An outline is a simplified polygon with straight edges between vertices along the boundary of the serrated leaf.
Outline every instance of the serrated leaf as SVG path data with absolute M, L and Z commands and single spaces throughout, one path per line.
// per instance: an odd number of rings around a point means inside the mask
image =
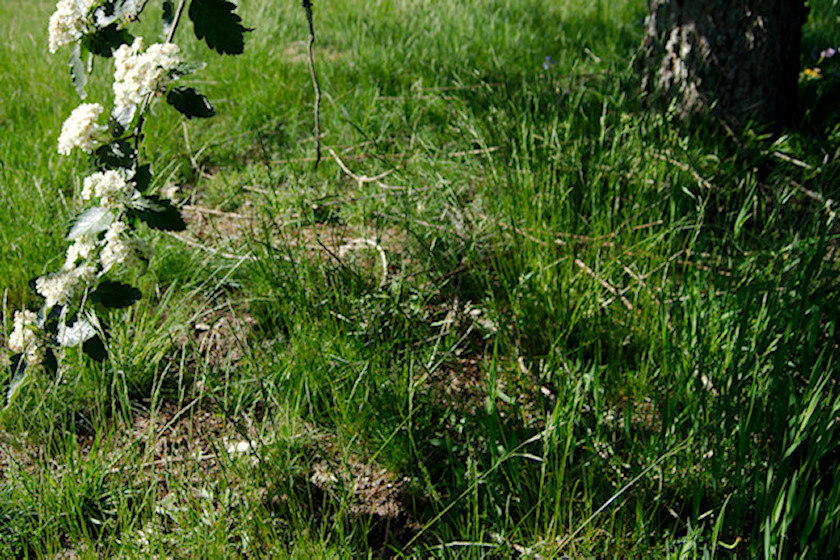
M 132 203 L 131 214 L 135 216 L 152 228 L 161 230 L 172 231 L 182 231 L 186 229 L 186 225 L 178 209 L 173 206 L 170 201 L 154 195 L 150 195 L 135 199 Z
M 87 81 L 87 73 L 85 64 L 83 60 L 83 47 L 77 42 L 73 47 L 68 65 L 75 90 L 81 99 L 87 98 L 85 88 Z
M 88 299 L 94 303 L 98 303 L 107 308 L 123 308 L 128 307 L 141 299 L 142 295 L 139 289 L 124 283 L 106 280 L 99 283 L 94 290 L 88 294 Z
M 13 376 L 6 393 L 6 404 L 5 408 L 8 408 L 17 394 L 20 388 L 26 380 L 28 371 L 27 365 L 22 354 L 16 354 L 10 358 L 12 364 L 11 369 Z
M 82 44 L 92 53 L 106 58 L 110 58 L 115 50 L 123 44 L 131 44 L 134 39 L 125 29 L 120 29 L 117 23 L 113 23 L 105 27 L 99 27 L 95 33 L 84 35 L 82 39 Z
M 94 163 L 99 170 L 113 169 L 118 168 L 131 169 L 135 166 L 136 153 L 134 149 L 127 140 L 117 140 L 108 144 L 99 147 L 93 153 L 93 157 Z
M 56 304 L 49 311 L 46 317 L 42 322 L 39 320 L 42 324 L 38 326 L 47 334 L 51 336 L 56 336 L 59 331 L 60 321 L 62 313 L 64 310 L 64 306 Z
M 190 6 L 188 14 L 194 25 L 194 31 L 197 38 L 205 40 L 208 46 L 221 54 L 229 54 L 234 55 L 243 53 L 244 47 L 244 33 L 248 30 L 241 23 L 241 18 L 233 12 L 237 6 L 226 0 L 193 0 Z
M 89 235 L 94 236 L 101 232 L 106 230 L 112 224 L 116 217 L 110 210 L 102 207 L 91 207 L 77 217 L 72 223 L 66 238 L 71 241 L 76 239 L 83 235 Z
M 141 192 L 147 189 L 151 182 L 152 178 L 151 168 L 150 164 L 144 164 L 139 166 L 131 180 L 137 190 Z
M 97 334 L 97 328 L 86 318 L 79 318 L 70 328 L 65 325 L 61 325 L 56 339 L 59 345 L 63 347 L 70 347 L 77 346 L 85 342 Z
M 125 131 L 125 127 L 116 117 L 112 115 L 109 119 L 108 125 L 108 129 L 109 133 L 112 137 L 116 139 L 122 136 Z
M 82 349 L 84 353 L 94 360 L 100 362 L 104 361 L 108 355 L 107 350 L 101 336 L 97 335 L 96 336 L 84 342 L 82 346 Z
M 137 108 L 133 105 L 128 105 L 126 106 L 114 107 L 111 114 L 112 119 L 124 129 L 128 129 L 134 117 Z
M 183 77 L 194 73 L 206 67 L 206 63 L 182 62 L 170 70 L 168 74 L 170 78 L 175 79 Z
M 167 94 L 166 99 L 169 104 L 189 119 L 194 118 L 207 118 L 212 117 L 216 112 L 206 97 L 198 93 L 194 88 L 182 87 L 173 87 Z
M 109 0 L 95 10 L 94 15 L 96 22 L 99 27 L 105 27 L 124 19 L 133 19 L 142 9 L 145 4 L 146 0 Z
M 53 374 L 57 373 L 58 367 L 58 362 L 56 357 L 52 349 L 46 349 L 44 359 L 41 365 L 45 368 L 44 369 Z

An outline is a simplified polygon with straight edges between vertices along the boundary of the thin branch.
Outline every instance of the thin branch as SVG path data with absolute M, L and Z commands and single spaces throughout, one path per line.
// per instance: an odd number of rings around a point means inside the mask
M 358 175 L 351 171 L 347 167 L 339 157 L 334 150 L 330 149 L 330 153 L 333 157 L 341 169 L 349 176 L 358 182 L 360 188 L 364 183 L 375 182 L 381 184 L 381 179 L 382 179 L 394 172 L 394 168 L 373 177 L 369 177 L 364 175 Z
M 142 136 L 142 132 L 145 122 L 145 118 L 144 114 L 155 92 L 151 91 L 143 99 L 139 109 L 138 107 L 139 120 L 135 129 L 135 150 L 139 152 L 139 147 Z M 178 27 L 186 4 L 186 0 L 180 0 L 173 18 L 169 31 L 164 43 L 171 43 Z
M 170 28 L 165 41 L 167 43 L 171 43 L 181 18 L 183 10 L 186 4 L 186 0 L 180 0 L 174 16 L 173 18 L 173 22 Z
M 320 128 L 320 103 L 321 93 L 314 67 L 313 50 L 315 39 L 311 0 L 303 0 L 302 5 L 306 12 L 309 31 L 309 38 L 307 48 L 309 68 L 315 96 L 314 105 L 314 128 L 316 147 L 316 157 L 314 167 L 316 170 L 321 159 Z
M 257 260 L 257 257 L 252 255 L 238 255 L 222 251 L 206 245 L 190 240 L 183 236 L 170 231 L 165 231 L 169 236 L 187 245 L 216 255 L 223 258 L 242 261 L 252 261 Z
M 620 300 L 628 310 L 632 310 L 633 306 L 631 302 L 615 288 L 607 282 L 601 278 L 589 267 L 585 263 L 579 259 L 575 259 L 575 264 L 599 283 L 603 287 L 612 294 L 620 299 Z
M 668 155 L 652 152 L 653 156 L 663 161 L 670 163 L 679 169 L 692 175 L 693 178 L 703 187 L 710 190 L 714 190 L 714 186 L 711 182 L 704 178 L 694 169 L 690 166 L 676 160 Z

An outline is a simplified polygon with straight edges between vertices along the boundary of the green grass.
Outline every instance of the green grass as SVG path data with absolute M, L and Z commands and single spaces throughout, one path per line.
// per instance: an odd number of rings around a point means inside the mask
M 242 57 L 215 58 L 180 29 L 184 51 L 208 66 L 189 79 L 215 103 L 216 118 L 184 124 L 162 104 L 148 121 L 145 155 L 155 170 L 154 187 L 187 204 L 191 227 L 184 238 L 150 233 L 158 253 L 140 283 L 145 298 L 134 309 L 112 315 L 111 357 L 100 366 L 70 352 L 57 378 L 37 376 L 3 414 L 0 446 L 0 556 L 37 558 L 73 553 L 81 557 L 604 557 L 673 558 L 830 556 L 840 541 L 838 338 L 838 228 L 824 200 L 837 200 L 837 136 L 823 106 L 808 105 L 804 125 L 775 138 L 752 126 L 729 133 L 709 122 L 692 130 L 640 106 L 634 66 L 645 2 L 486 2 L 339 1 L 315 5 L 324 160 L 313 170 L 312 93 L 305 53 L 305 18 L 300 6 L 260 0 L 239 7 L 250 33 Z M 5 333 L 14 309 L 37 303 L 27 281 L 59 266 L 66 223 L 75 213 L 87 161 L 54 152 L 60 124 L 78 102 L 59 55 L 46 55 L 46 23 L 53 3 L 39 0 L 23 10 L 0 5 L 0 29 L 7 47 L 0 54 L 0 192 L 8 210 L 0 216 Z M 837 42 L 836 7 L 814 1 L 802 55 Z M 107 63 L 90 89 L 93 101 L 108 96 Z M 229 446 L 250 441 L 254 450 L 231 454 Z

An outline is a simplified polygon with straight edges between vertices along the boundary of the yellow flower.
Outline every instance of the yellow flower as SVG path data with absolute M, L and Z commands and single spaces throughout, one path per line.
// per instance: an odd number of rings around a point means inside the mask
M 823 76 L 821 74 L 821 70 L 818 66 L 814 68 L 805 68 L 803 71 L 803 76 L 807 79 L 819 79 Z

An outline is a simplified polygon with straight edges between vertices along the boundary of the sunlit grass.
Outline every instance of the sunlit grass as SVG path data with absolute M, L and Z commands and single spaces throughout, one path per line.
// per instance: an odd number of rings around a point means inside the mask
M 840 536 L 836 474 L 838 440 L 837 229 L 824 200 L 837 198 L 837 138 L 829 128 L 794 130 L 777 140 L 748 127 L 731 135 L 710 124 L 692 131 L 639 106 L 633 62 L 645 9 L 644 2 L 417 2 L 340 2 L 315 5 L 324 160 L 313 170 L 312 97 L 306 58 L 304 13 L 296 3 L 250 2 L 239 7 L 250 32 L 243 57 L 221 59 L 205 53 L 182 28 L 186 51 L 209 64 L 190 80 L 216 105 L 216 118 L 186 123 L 159 105 L 148 122 L 146 156 L 155 171 L 154 187 L 184 205 L 191 227 L 183 236 L 153 235 L 157 256 L 140 283 L 145 297 L 135 309 L 112 316 L 111 356 L 101 367 L 71 354 L 58 378 L 38 377 L 5 412 L 0 440 L 0 548 L 3 556 L 47 557 L 70 549 L 82 557 L 371 556 L 426 557 L 807 557 L 836 550 Z M 12 310 L 34 300 L 26 282 L 57 265 L 86 161 L 54 153 L 61 122 L 78 102 L 59 56 L 46 55 L 45 25 L 53 3 L 38 1 L 24 11 L 0 5 L 0 29 L 9 48 L 0 52 L 0 191 L 9 211 L 0 215 L 6 333 Z M 822 41 L 833 18 L 826 2 L 818 5 L 805 43 Z M 107 75 L 92 84 L 91 96 L 108 96 Z

